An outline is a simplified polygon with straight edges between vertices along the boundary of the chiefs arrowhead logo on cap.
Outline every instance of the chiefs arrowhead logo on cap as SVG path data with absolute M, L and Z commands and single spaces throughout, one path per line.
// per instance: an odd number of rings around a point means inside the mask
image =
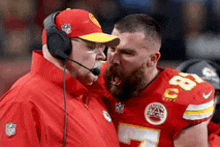
M 203 75 L 208 76 L 208 77 L 215 76 L 213 77 L 217 76 L 217 75 L 214 70 L 211 69 L 207 67 L 205 67 L 202 71 Z
M 99 23 L 95 17 L 94 18 L 93 14 L 90 13 L 89 16 L 90 20 L 97 26 L 100 28 L 101 28 L 100 24 Z
M 209 81 L 217 83 L 219 83 L 219 79 L 220 80 L 218 76 L 217 75 L 216 71 L 207 67 L 206 67 L 202 70 L 202 74 L 204 75 L 202 78 Z

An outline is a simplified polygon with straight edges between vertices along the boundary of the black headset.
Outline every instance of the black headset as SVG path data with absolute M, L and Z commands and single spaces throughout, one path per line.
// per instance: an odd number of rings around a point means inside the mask
M 68 36 L 66 32 L 58 30 L 56 26 L 56 16 L 61 12 L 59 11 L 51 14 L 45 19 L 43 23 L 44 23 L 44 27 L 47 33 L 47 43 L 48 49 L 51 54 L 52 55 L 56 58 L 61 60 L 62 61 L 66 61 L 67 57 L 68 58 L 72 51 L 72 45 L 71 40 Z
M 60 13 L 59 11 L 49 15 L 44 21 L 44 27 L 47 33 L 47 46 L 50 53 L 52 55 L 56 58 L 60 60 L 64 63 L 65 63 L 72 51 L 72 45 L 71 40 L 65 32 L 63 31 L 58 30 L 55 23 L 56 19 L 56 16 Z M 65 117 L 64 132 L 64 136 L 63 147 L 67 146 L 66 145 L 66 141 L 68 134 L 68 100 L 66 94 L 66 73 L 65 75 L 66 64 L 64 64 L 64 111 Z

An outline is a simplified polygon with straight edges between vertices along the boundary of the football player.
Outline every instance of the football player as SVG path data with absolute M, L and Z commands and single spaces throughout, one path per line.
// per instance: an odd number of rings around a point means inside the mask
M 120 44 L 115 47 L 108 48 L 107 57 L 107 64 L 103 65 L 101 73 L 102 78 L 99 78 L 99 83 L 102 83 L 114 98 L 110 98 L 106 99 L 107 103 L 110 107 L 110 112 L 113 118 L 114 123 L 118 131 L 120 143 L 122 147 L 135 147 L 139 146 L 146 147 L 171 147 L 175 146 L 200 147 L 208 147 L 208 133 L 207 126 L 214 112 L 214 97 L 215 89 L 207 82 L 198 76 L 194 74 L 183 73 L 173 69 L 157 67 L 157 64 L 161 56 L 160 51 L 162 39 L 160 26 L 149 16 L 145 14 L 133 14 L 127 16 L 115 24 L 112 34 L 119 37 L 121 40 Z

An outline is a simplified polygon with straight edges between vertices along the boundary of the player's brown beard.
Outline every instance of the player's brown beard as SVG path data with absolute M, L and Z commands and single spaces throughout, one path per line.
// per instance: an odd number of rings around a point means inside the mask
M 135 96 L 137 96 L 140 91 L 146 86 L 145 82 L 145 78 L 143 70 L 143 68 L 140 68 L 133 72 L 131 75 L 127 76 L 124 74 L 120 68 L 116 66 L 109 67 L 105 74 L 104 77 L 106 81 L 106 85 L 107 89 L 111 92 L 114 97 L 121 101 L 126 101 L 130 99 Z M 113 84 L 112 85 L 112 80 L 116 75 L 122 82 L 121 84 L 117 86 Z

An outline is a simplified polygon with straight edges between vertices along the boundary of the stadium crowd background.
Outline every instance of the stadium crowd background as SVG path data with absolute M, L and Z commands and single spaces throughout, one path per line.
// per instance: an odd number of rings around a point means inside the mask
M 220 64 L 220 0 L 0 0 L 0 73 L 0 97 L 9 89 L 13 82 L 29 71 L 31 66 L 30 64 L 31 54 L 33 50 L 41 50 L 41 34 L 43 27 L 43 20 L 51 13 L 69 8 L 81 8 L 92 12 L 99 21 L 105 33 L 111 33 L 114 23 L 116 22 L 128 14 L 135 13 L 146 13 L 152 16 L 161 26 L 163 30 L 163 41 L 161 51 L 162 57 L 159 63 L 162 66 L 175 68 L 178 64 L 187 59 L 196 58 L 205 59 L 209 59 Z

